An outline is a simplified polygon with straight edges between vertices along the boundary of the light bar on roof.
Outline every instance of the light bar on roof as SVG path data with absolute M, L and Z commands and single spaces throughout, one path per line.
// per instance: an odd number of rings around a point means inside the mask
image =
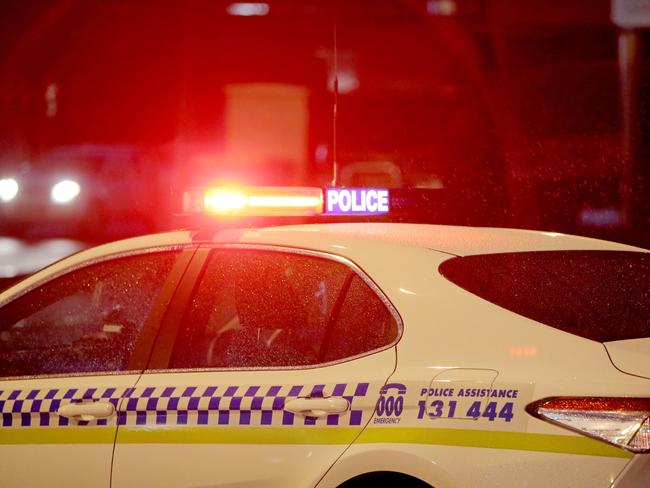
M 321 214 L 335 216 L 381 215 L 390 212 L 390 199 L 389 190 L 380 188 L 329 188 L 323 189 L 312 187 L 244 187 L 219 186 L 215 187 L 191 189 L 184 192 L 183 207 L 185 213 L 199 213 L 217 216 L 307 216 Z
M 207 189 L 187 191 L 184 196 L 184 211 L 189 212 L 200 212 L 217 216 L 290 216 L 313 215 L 322 213 L 323 203 L 322 190 L 318 188 L 306 187 L 212 187 Z

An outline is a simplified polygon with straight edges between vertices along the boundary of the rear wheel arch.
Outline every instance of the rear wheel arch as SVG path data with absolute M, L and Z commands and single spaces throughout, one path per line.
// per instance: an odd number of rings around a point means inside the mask
M 423 488 L 433 488 L 431 485 L 413 476 L 399 472 L 393 471 L 375 471 L 356 476 L 340 484 L 338 488 L 365 488 L 388 487 Z
M 453 478 L 438 463 L 434 462 L 437 454 L 429 448 L 421 446 L 374 444 L 354 444 L 330 468 L 317 484 L 317 488 L 350 488 L 371 487 L 376 488 L 387 486 L 421 488 L 449 488 L 457 486 Z

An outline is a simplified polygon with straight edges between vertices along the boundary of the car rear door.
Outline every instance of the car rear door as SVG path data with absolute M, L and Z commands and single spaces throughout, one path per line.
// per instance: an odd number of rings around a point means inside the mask
M 121 401 L 129 396 L 148 359 L 161 317 L 194 250 L 173 248 L 158 248 L 154 250 L 144 250 L 85 263 L 13 297 L 0 307 L 0 410 L 2 417 L 0 428 L 0 470 L 3 487 L 72 486 L 109 487 L 112 455 Z
M 113 488 L 136 486 L 313 486 L 360 433 L 372 416 L 383 385 L 395 368 L 394 346 L 402 331 L 399 316 L 377 287 L 355 265 L 340 258 L 308 251 L 231 245 L 201 250 L 188 270 L 186 282 L 179 288 L 175 304 L 165 321 L 153 353 L 149 370 L 142 376 L 125 406 L 125 422 L 118 430 L 113 469 Z

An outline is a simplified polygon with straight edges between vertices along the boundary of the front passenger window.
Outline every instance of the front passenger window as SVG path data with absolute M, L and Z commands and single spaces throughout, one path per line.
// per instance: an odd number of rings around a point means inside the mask
M 109 260 L 77 269 L 44 284 L 10 302 L 0 309 L 0 377 L 90 372 L 124 371 L 141 329 L 155 299 L 176 257 L 176 252 L 142 254 Z

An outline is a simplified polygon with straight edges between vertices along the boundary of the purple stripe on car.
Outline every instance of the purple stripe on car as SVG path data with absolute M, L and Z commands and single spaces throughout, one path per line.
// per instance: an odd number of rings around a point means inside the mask
M 21 413 L 21 421 L 20 425 L 23 427 L 30 426 L 31 424 L 31 414 L 29 413 Z
M 325 386 L 326 385 L 322 384 L 320 385 L 316 385 L 313 387 L 309 396 L 315 398 L 323 398 L 324 396 L 324 390 Z
M 227 425 L 229 422 L 229 412 L 227 411 L 221 410 L 220 412 L 219 410 L 218 423 L 220 425 Z
M 247 390 L 244 396 L 248 397 L 255 396 L 260 388 L 259 386 L 250 386 Z
M 352 410 L 350 414 L 350 425 L 361 425 L 362 415 L 362 411 L 360 410 Z
M 207 387 L 202 395 L 204 397 L 213 397 L 217 390 L 217 387 L 215 386 L 211 386 Z
M 365 396 L 367 393 L 369 385 L 369 383 L 359 383 L 356 388 L 354 396 Z
M 83 399 L 92 399 L 97 390 L 97 388 L 88 388 L 83 395 Z
M 180 425 L 187 425 L 188 421 L 188 412 L 184 410 L 182 411 L 178 411 L 177 416 L 177 424 Z
M 146 425 L 147 423 L 147 412 L 145 411 L 137 411 L 136 414 L 136 425 Z
M 208 424 L 209 416 L 209 411 L 205 410 L 202 410 L 198 411 L 197 419 L 197 423 L 200 425 L 206 425 Z
M 156 389 L 152 387 L 148 387 L 147 389 L 146 387 L 141 396 L 146 398 L 151 397 L 155 390 Z
M 117 413 L 117 425 L 126 425 L 127 419 L 127 412 L 121 411 Z
M 114 388 L 107 388 L 101 396 L 101 398 L 111 398 L 115 392 L 117 390 Z
M 290 412 L 284 411 L 281 413 L 283 414 L 282 421 L 282 425 L 293 425 L 294 421 L 294 414 Z
M 194 393 L 196 389 L 196 387 L 187 387 L 184 391 L 181 396 L 184 397 L 191 397 Z
M 167 412 L 165 411 L 157 411 L 156 414 L 156 424 L 159 425 L 165 425 L 167 420 Z

